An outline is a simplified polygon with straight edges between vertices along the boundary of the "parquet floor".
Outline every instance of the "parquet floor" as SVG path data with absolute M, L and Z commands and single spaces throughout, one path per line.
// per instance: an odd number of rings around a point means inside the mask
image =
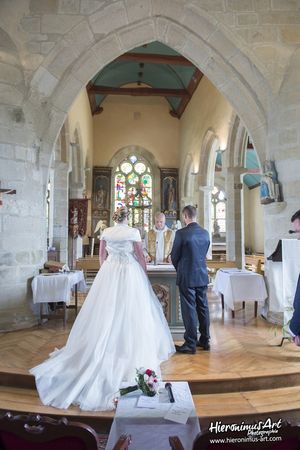
M 255 318 L 253 305 L 248 305 L 245 310 L 238 310 L 233 320 L 229 311 L 222 312 L 220 301 L 210 294 L 209 299 L 211 319 L 211 352 L 197 351 L 196 355 L 176 354 L 162 365 L 163 380 L 185 380 L 189 381 L 198 413 L 204 420 L 222 416 L 234 417 L 243 414 L 252 415 L 287 412 L 289 417 L 300 419 L 300 349 L 286 340 L 282 347 L 277 347 L 281 340 L 281 329 L 269 324 L 259 317 Z M 42 406 L 34 388 L 34 379 L 28 373 L 28 369 L 44 360 L 55 347 L 60 348 L 65 343 L 74 318 L 74 312 L 70 309 L 67 326 L 64 330 L 62 320 L 52 320 L 41 326 L 26 330 L 0 334 L 0 409 L 10 409 L 18 411 L 30 411 L 49 414 L 62 414 L 60 410 Z M 82 417 L 94 416 L 94 413 L 82 413 L 75 407 L 70 409 L 65 413 Z M 105 419 L 111 419 L 113 413 L 100 414 Z

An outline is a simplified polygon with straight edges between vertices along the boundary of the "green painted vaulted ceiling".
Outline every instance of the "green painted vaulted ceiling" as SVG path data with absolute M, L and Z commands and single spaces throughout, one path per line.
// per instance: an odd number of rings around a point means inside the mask
M 191 62 L 169 47 L 159 42 L 153 42 L 136 48 L 120 56 L 95 75 L 92 80 L 88 83 L 87 88 L 92 114 L 100 114 L 105 107 L 104 100 L 109 95 L 156 96 L 164 97 L 170 106 L 170 114 L 174 117 L 180 118 L 198 85 L 203 75 Z M 260 182 L 260 168 L 256 152 L 252 144 L 248 142 L 245 160 L 245 166 L 249 172 L 244 176 L 244 182 L 250 189 L 257 186 Z M 218 165 L 218 158 L 216 164 Z
M 103 102 L 107 95 L 159 96 L 164 97 L 169 104 L 171 115 L 175 117 L 180 118 L 184 110 L 191 98 L 203 75 L 192 63 L 175 51 L 165 45 L 158 42 L 154 42 L 136 48 L 129 52 L 122 55 L 108 65 L 98 73 L 95 76 L 87 86 L 87 90 L 91 106 L 92 114 L 100 114 L 103 110 Z M 130 87 L 123 87 L 130 84 Z

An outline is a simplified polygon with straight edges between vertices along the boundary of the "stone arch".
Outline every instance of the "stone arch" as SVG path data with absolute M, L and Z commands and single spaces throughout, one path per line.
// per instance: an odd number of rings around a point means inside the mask
M 45 96 L 42 87 L 48 85 L 50 90 L 46 93 L 50 100 L 46 114 L 50 115 L 50 127 L 46 121 L 38 133 L 43 137 L 45 151 L 49 152 L 51 145 L 55 140 L 61 123 L 71 104 L 80 90 L 92 77 L 95 73 L 121 54 L 139 45 L 156 40 L 160 41 L 173 48 L 192 61 L 207 76 L 229 101 L 245 123 L 259 153 L 264 151 L 266 119 L 265 115 L 266 105 L 259 99 L 267 97 L 259 93 L 269 92 L 269 88 L 253 56 L 243 53 L 237 39 L 220 25 L 202 9 L 187 2 L 175 2 L 167 9 L 165 2 L 155 2 L 155 8 L 144 17 L 134 21 L 129 6 L 119 2 L 122 12 L 114 22 L 105 25 L 107 34 L 97 42 L 95 37 L 103 25 L 103 21 L 112 5 L 105 6 L 89 17 L 92 30 L 95 34 L 92 39 L 84 26 L 78 32 L 89 41 L 89 46 L 83 49 L 78 57 L 78 49 L 74 50 L 74 57 L 69 56 L 62 65 L 59 74 L 53 75 L 53 66 L 70 37 L 67 32 L 63 43 L 58 43 L 36 72 L 31 83 L 31 90 L 41 102 Z M 177 22 L 178 17 L 175 12 L 181 3 L 180 14 L 184 10 L 182 23 Z M 69 32 L 74 36 L 75 28 Z
M 193 158 L 191 154 L 192 153 L 188 153 L 185 158 L 185 159 L 181 173 L 181 189 L 180 189 L 183 194 L 181 198 L 181 207 L 185 206 L 185 205 L 193 203 L 193 198 L 195 179 L 196 172 L 194 171 L 194 167 Z
M 136 145 L 129 145 L 118 150 L 111 159 L 109 163 L 109 167 L 116 168 L 121 161 L 126 158 L 133 153 L 144 158 L 149 164 L 151 166 L 153 178 L 153 211 L 160 210 L 161 206 L 160 187 L 160 173 L 157 161 L 152 153 L 146 149 L 140 146 Z M 115 198 L 114 197 L 114 185 L 112 181 L 112 185 L 111 199 Z M 114 175 L 114 169 L 111 176 L 113 181 Z
M 199 184 L 202 186 L 213 186 L 214 172 L 215 163 L 216 159 L 216 155 L 215 151 L 218 147 L 219 143 L 219 139 L 214 130 L 208 129 L 205 134 L 203 140 L 201 149 L 199 169 Z
M 199 217 L 200 221 L 211 234 L 212 229 L 211 222 L 211 192 L 214 186 L 214 176 L 216 156 L 216 149 L 219 148 L 219 139 L 214 130 L 212 129 L 208 129 L 205 134 L 203 139 L 200 156 L 199 171 L 198 181 L 199 189 Z

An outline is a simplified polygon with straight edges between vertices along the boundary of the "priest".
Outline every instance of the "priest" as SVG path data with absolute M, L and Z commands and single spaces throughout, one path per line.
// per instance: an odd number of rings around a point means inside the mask
M 161 212 L 156 212 L 154 219 L 155 225 L 146 235 L 145 239 L 146 255 L 146 263 L 154 262 L 154 264 L 171 263 L 171 259 L 170 256 L 174 239 L 175 231 L 170 229 L 166 225 L 166 219 L 165 214 Z

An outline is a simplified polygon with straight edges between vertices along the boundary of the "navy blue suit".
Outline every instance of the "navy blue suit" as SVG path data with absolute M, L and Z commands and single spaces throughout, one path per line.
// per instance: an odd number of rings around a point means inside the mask
M 207 343 L 209 339 L 209 326 L 210 322 L 207 298 L 207 291 L 208 277 L 206 263 L 206 256 L 210 243 L 209 235 L 207 231 L 201 227 L 196 222 L 192 222 L 185 227 L 176 232 L 171 255 L 172 262 L 177 272 L 177 284 L 179 287 L 182 316 L 185 328 L 184 340 L 187 346 L 192 349 L 196 349 L 197 335 L 197 325 L 199 321 L 200 341 L 201 345 Z
M 293 315 L 290 322 L 289 327 L 291 331 L 292 331 L 294 335 L 300 335 L 300 276 L 299 274 L 296 291 L 295 293 L 293 305 L 294 309 Z

